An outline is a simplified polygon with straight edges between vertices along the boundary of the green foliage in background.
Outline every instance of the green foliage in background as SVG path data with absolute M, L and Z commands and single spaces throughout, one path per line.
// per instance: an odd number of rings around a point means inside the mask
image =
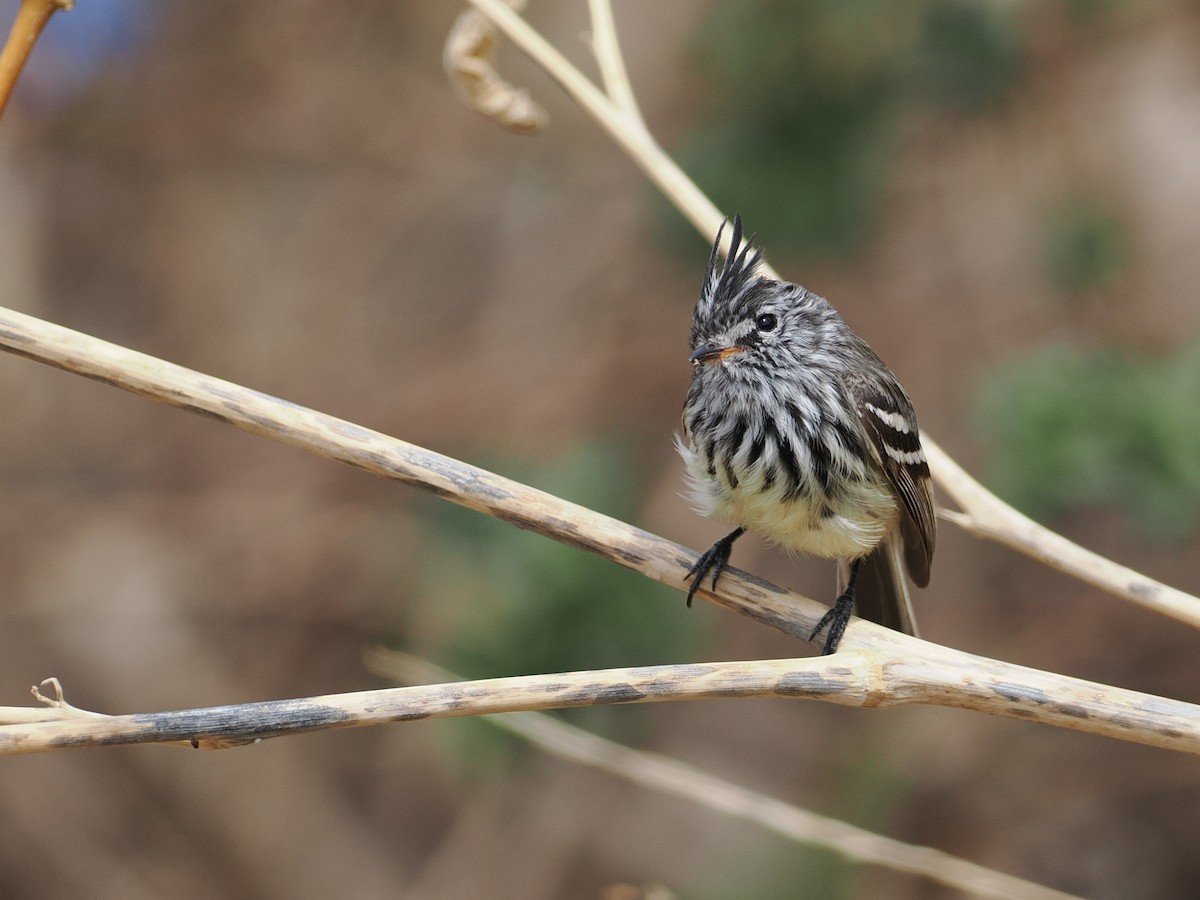
M 609 561 L 450 504 L 438 503 L 430 505 L 423 555 L 422 602 L 442 605 L 450 616 L 436 660 L 464 677 L 478 678 L 693 661 L 703 657 L 705 615 L 685 607 L 683 595 Z M 623 521 L 634 521 L 642 485 L 628 452 L 612 445 L 593 443 L 541 467 L 487 459 L 483 466 Z M 465 728 L 458 722 L 442 733 L 460 742 L 457 755 L 478 761 L 512 748 L 509 738 L 491 727 Z M 563 713 L 582 726 L 604 732 L 642 721 L 636 709 L 629 707 L 600 707 Z
M 981 111 L 1002 104 L 1022 78 L 1023 42 L 1013 7 L 962 0 L 931 0 L 902 4 L 883 4 L 861 0 L 745 0 L 716 5 L 697 39 L 697 67 L 706 77 L 706 95 L 716 98 L 711 110 L 678 152 L 682 164 L 711 194 L 720 208 L 743 213 L 753 229 L 771 235 L 772 243 L 811 257 L 837 257 L 853 252 L 869 234 L 896 141 L 897 126 L 911 109 L 931 104 L 961 112 Z
M 1123 224 L 1117 217 L 1095 202 L 1082 198 L 1074 198 L 1060 205 L 1048 215 L 1044 245 L 1044 263 L 1047 273 L 1056 287 L 1065 294 L 1077 296 L 1102 292 L 1112 287 L 1128 265 L 1128 244 Z
M 1032 515 L 1044 516 L 1102 506 L 1121 508 L 1151 538 L 1166 541 L 1183 540 L 1200 530 L 1200 343 L 1159 359 L 1123 354 L 1114 350 L 1052 347 L 1008 365 L 989 382 L 979 400 L 980 419 L 992 462 L 991 482 L 1001 494 Z
M 1022 77 L 1024 57 L 1023 37 L 1012 14 L 998 12 L 995 5 L 966 0 L 926 4 L 914 61 L 915 83 L 926 97 L 938 105 L 965 111 L 977 111 L 1002 105 Z

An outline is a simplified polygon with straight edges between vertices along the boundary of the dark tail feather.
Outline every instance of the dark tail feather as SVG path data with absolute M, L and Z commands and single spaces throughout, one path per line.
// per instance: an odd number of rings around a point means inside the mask
M 861 562 L 855 590 L 856 614 L 886 627 L 915 636 L 918 634 L 914 616 L 899 542 L 894 537 L 885 540 Z M 838 568 L 839 593 L 844 590 L 849 574 L 849 564 L 841 561 Z

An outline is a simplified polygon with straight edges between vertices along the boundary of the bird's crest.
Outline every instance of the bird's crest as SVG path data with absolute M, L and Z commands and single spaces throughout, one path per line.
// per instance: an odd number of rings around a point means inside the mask
M 722 266 L 718 269 L 722 233 L 726 222 L 719 228 L 709 260 L 696 313 L 697 317 L 710 318 L 716 309 L 731 310 L 736 307 L 758 279 L 755 270 L 762 255 L 754 245 L 755 235 L 742 242 L 742 221 L 740 215 L 735 214 L 729 252 Z

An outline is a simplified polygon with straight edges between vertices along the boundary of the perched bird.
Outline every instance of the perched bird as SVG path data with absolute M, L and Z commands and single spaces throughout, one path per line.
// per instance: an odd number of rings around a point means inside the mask
M 929 472 L 912 404 L 893 373 L 825 300 L 802 287 L 756 274 L 761 257 L 752 237 L 743 244 L 741 216 L 735 216 L 728 258 L 718 268 L 720 231 L 711 254 L 691 326 L 692 375 L 683 412 L 683 432 L 676 442 L 686 464 L 693 502 L 700 513 L 738 526 L 703 554 L 689 571 L 688 606 L 703 579 L 711 573 L 713 588 L 728 563 L 734 541 L 749 530 L 788 550 L 839 559 L 839 596 L 811 634 L 810 640 L 829 627 L 822 653 L 835 651 L 858 599 L 859 614 L 888 627 L 915 635 L 916 629 L 903 570 L 921 588 L 928 584 L 936 531 Z

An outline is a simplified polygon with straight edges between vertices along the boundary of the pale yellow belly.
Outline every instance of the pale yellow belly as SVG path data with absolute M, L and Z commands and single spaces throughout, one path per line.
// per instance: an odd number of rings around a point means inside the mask
M 701 514 L 742 527 L 786 549 L 822 557 L 859 558 L 874 549 L 895 524 L 898 514 L 897 499 L 885 484 L 868 481 L 846 484 L 835 503 L 822 496 L 803 495 L 788 498 L 783 487 L 777 484 L 765 487 L 754 475 L 743 478 L 736 489 L 708 475 L 706 461 L 681 441 L 678 446 L 687 466 L 693 503 Z

